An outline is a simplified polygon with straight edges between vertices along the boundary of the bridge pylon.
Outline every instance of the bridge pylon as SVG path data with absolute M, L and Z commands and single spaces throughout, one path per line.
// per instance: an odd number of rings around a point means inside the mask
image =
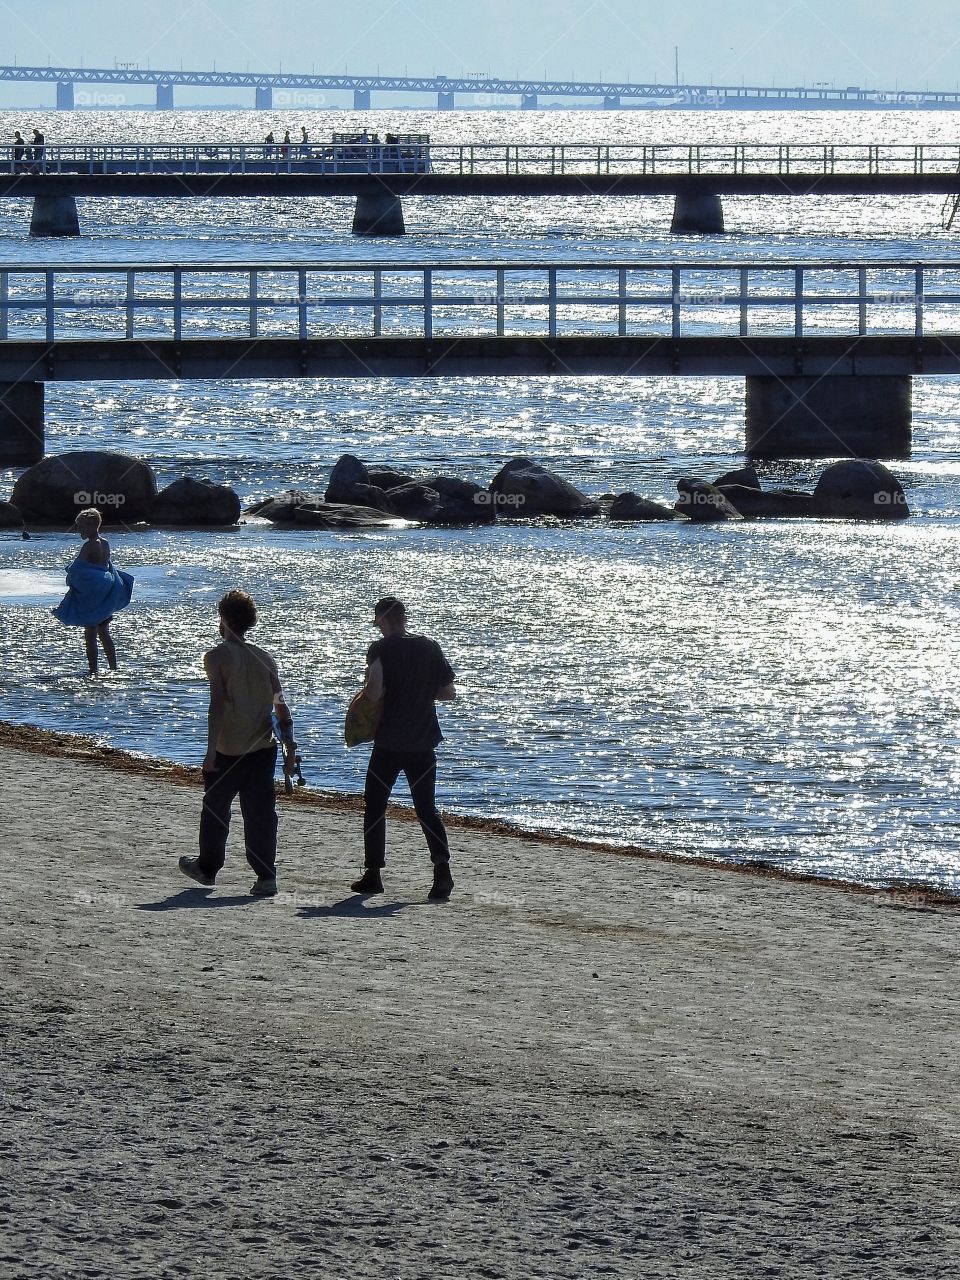
M 73 110 L 75 107 L 74 88 L 74 81 L 67 79 L 63 79 L 57 82 L 56 103 L 57 110 Z
M 370 109 L 371 103 L 371 97 L 369 88 L 356 88 L 354 91 L 354 111 L 365 111 Z
M 156 110 L 174 110 L 174 88 L 172 83 L 168 81 L 162 81 L 157 83 L 156 88 Z
M 270 110 L 273 106 L 273 90 L 271 85 L 267 84 L 258 84 L 255 89 L 255 105 L 257 110 Z

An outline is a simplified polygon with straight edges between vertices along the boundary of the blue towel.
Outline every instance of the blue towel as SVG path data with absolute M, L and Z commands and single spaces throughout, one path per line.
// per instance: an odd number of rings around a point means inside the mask
M 86 560 L 77 559 L 68 567 L 66 579 L 69 590 L 62 601 L 52 612 L 64 625 L 85 627 L 98 625 L 129 604 L 134 581 L 133 576 L 115 569 L 111 562 L 104 566 L 95 565 Z

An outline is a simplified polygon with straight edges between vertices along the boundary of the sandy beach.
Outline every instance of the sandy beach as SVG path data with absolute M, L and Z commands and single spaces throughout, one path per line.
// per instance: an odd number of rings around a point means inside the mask
M 298 796 L 281 804 L 280 898 L 267 902 L 247 896 L 252 879 L 235 836 L 215 891 L 189 885 L 175 864 L 195 848 L 200 778 L 47 735 L 5 731 L 0 740 L 6 861 L 2 895 L 5 983 L 2 1048 L 5 1103 L 0 1269 L 5 1277 L 383 1277 L 400 1280 L 476 1277 L 939 1277 L 959 1274 L 957 902 L 921 892 L 853 890 L 756 873 L 631 856 L 456 823 L 451 830 L 457 888 L 449 904 L 426 902 L 430 866 L 415 822 L 390 823 L 385 896 L 361 901 L 348 888 L 360 862 L 360 815 L 349 803 Z

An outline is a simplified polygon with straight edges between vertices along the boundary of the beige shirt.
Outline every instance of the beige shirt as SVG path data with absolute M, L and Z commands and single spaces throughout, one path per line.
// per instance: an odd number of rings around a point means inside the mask
M 226 703 L 224 718 L 216 746 L 217 750 L 226 755 L 237 756 L 269 747 L 273 740 L 272 725 L 274 660 L 266 652 L 248 643 L 225 641 L 215 650 L 223 668 Z

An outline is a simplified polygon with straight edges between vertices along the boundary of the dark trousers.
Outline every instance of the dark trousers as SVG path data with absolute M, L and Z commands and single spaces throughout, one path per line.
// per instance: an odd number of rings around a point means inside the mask
M 277 823 L 275 777 L 278 746 L 274 746 L 239 756 L 216 754 L 216 772 L 203 774 L 205 790 L 199 833 L 199 869 L 207 875 L 216 875 L 223 866 L 233 800 L 238 797 L 243 823 L 246 859 L 259 878 L 276 878 Z
M 446 831 L 436 805 L 435 797 L 437 764 L 435 751 L 401 752 L 389 751 L 375 745 L 371 753 L 365 781 L 364 796 L 365 802 L 364 835 L 365 866 L 382 867 L 385 863 L 385 819 L 388 800 L 400 773 L 404 773 L 409 786 L 412 800 L 434 864 L 449 863 L 449 850 Z

